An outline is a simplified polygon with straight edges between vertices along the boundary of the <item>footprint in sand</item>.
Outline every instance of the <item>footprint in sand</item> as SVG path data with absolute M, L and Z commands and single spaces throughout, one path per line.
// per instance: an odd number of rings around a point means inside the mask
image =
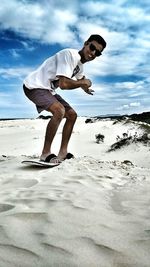
M 1 204 L 0 202 L 0 213 L 7 211 L 14 208 L 16 206 L 8 204 L 2 204 L 4 203 Z
M 11 187 L 11 189 L 22 188 L 29 188 L 37 184 L 39 182 L 35 179 L 21 179 L 15 178 L 17 179 L 13 179 L 13 181 L 9 180 L 10 181 L 5 182 L 5 184 L 2 184 L 6 187 L 10 187 L 9 188 Z

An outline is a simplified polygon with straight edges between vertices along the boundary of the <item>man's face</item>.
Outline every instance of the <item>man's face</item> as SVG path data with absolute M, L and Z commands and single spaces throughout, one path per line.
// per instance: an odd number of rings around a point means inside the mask
M 81 62 L 85 63 L 86 62 L 94 60 L 97 56 L 100 56 L 102 51 L 103 51 L 103 46 L 96 41 L 92 40 L 94 41 L 89 42 L 85 42 L 83 49 L 81 51 Z

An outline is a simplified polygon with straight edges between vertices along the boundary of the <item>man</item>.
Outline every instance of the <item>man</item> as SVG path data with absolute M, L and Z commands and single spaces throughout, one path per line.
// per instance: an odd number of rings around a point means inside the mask
M 47 126 L 45 137 L 45 140 L 40 160 L 48 162 L 58 163 L 65 159 L 68 159 L 73 157 L 72 153 L 68 153 L 68 145 L 72 132 L 77 116 L 77 115 L 73 108 L 59 95 L 55 92 L 58 87 L 63 90 L 70 90 L 78 88 L 84 89 L 85 93 L 92 95 L 94 91 L 90 89 L 92 82 L 83 75 L 83 64 L 93 60 L 100 55 L 106 46 L 105 40 L 99 35 L 93 33 L 89 38 L 84 44 L 83 48 L 79 51 L 75 49 L 66 49 L 62 50 L 46 60 L 43 63 L 39 68 L 28 75 L 24 82 L 23 88 L 26 95 L 36 106 L 39 113 L 44 110 L 51 112 L 53 116 L 52 117 Z M 58 155 L 53 154 L 51 150 L 51 146 L 54 138 L 56 134 L 58 128 L 63 118 L 67 118 L 63 128 L 62 137 L 60 148 Z

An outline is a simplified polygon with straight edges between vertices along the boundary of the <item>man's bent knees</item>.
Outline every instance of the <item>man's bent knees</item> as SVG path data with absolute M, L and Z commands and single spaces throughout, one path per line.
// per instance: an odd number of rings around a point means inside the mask
M 67 119 L 74 121 L 76 121 L 77 117 L 77 113 L 72 109 L 68 109 L 70 110 L 66 111 L 65 116 Z
M 53 115 L 53 117 L 59 120 L 62 120 L 64 118 L 65 114 L 65 109 L 61 103 L 57 102 L 55 103 L 54 103 L 49 107 L 48 111 L 50 111 Z

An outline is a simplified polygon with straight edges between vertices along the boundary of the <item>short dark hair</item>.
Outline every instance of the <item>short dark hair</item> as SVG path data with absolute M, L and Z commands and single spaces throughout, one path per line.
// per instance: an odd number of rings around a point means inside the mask
M 96 41 L 103 46 L 104 49 L 106 46 L 106 41 L 103 39 L 104 38 L 97 34 L 93 34 L 88 38 L 87 42 Z

